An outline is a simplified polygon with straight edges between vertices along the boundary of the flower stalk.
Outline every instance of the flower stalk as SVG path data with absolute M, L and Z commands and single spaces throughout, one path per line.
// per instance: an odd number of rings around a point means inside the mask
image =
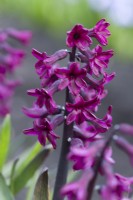
M 70 145 L 69 138 L 71 138 L 73 133 L 73 123 L 69 125 L 67 125 L 66 120 L 64 122 L 64 126 L 62 142 L 61 150 L 60 155 L 58 166 L 56 178 L 55 185 L 54 189 L 53 200 L 60 200 L 62 199 L 60 195 L 60 190 L 63 185 L 65 185 L 65 184 L 67 180 L 68 169 L 68 165 L 67 154 L 68 154 Z M 72 50 L 72 52 L 70 52 L 70 62 L 73 62 L 75 59 L 76 47 L 73 47 Z M 68 88 L 66 90 L 66 101 L 64 102 L 71 102 L 70 95 Z M 65 110 L 65 116 L 69 115 L 68 114 L 67 110 Z

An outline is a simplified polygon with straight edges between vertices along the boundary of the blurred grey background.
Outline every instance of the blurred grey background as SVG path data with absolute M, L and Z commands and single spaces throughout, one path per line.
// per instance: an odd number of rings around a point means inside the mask
M 15 94 L 13 101 L 13 107 L 11 116 L 12 118 L 13 133 L 12 138 L 12 143 L 16 142 L 16 145 L 10 153 L 10 159 L 12 159 L 26 148 L 30 147 L 37 139 L 23 135 L 22 130 L 31 126 L 32 126 L 32 120 L 28 119 L 22 112 L 22 106 L 31 107 L 34 99 L 26 94 L 27 89 L 40 87 L 40 82 L 38 76 L 36 75 L 34 67 L 36 60 L 31 54 L 31 49 L 35 48 L 41 51 L 46 51 L 50 54 L 54 53 L 57 49 L 66 48 L 65 42 L 66 32 L 68 30 L 76 23 L 81 23 L 88 28 L 93 27 L 97 21 L 98 21 L 102 18 L 106 18 L 111 24 L 110 29 L 112 34 L 109 40 L 109 44 L 108 48 L 113 48 L 115 52 L 114 56 L 111 60 L 109 67 L 110 72 L 116 71 L 116 77 L 110 84 L 106 86 L 108 90 L 108 94 L 100 108 L 99 116 L 103 117 L 106 112 L 108 105 L 113 105 L 113 124 L 124 122 L 133 124 L 133 48 L 133 4 L 132 0 L 63 0 L 44 0 L 29 0 L 27 4 L 27 0 L 0 0 L 0 28 L 13 27 L 21 30 L 28 29 L 33 32 L 33 37 L 31 42 L 27 49 L 27 56 L 23 63 L 23 65 L 17 70 L 16 77 L 20 77 L 23 82 L 23 85 L 17 88 Z M 115 149 L 114 157 L 120 156 L 118 162 L 116 160 L 116 170 L 118 170 L 127 176 L 132 174 L 132 171 L 130 167 L 127 163 L 128 159 L 119 151 Z M 49 169 L 54 171 L 56 170 L 59 154 L 60 145 L 61 141 L 59 139 L 57 149 L 47 161 L 45 164 Z M 56 96 L 56 100 L 60 103 L 63 103 L 64 93 L 61 93 L 61 96 Z M 50 184 L 54 185 L 54 174 L 50 179 Z M 61 135 L 62 128 L 57 130 L 57 134 Z M 16 199 L 20 200 L 23 197 L 21 193 Z M 129 141 L 133 142 L 132 137 Z

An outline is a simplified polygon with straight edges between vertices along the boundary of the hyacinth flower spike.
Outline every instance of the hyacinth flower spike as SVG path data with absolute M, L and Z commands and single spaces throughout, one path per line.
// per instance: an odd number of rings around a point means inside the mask
M 69 49 L 62 49 L 50 55 L 45 52 L 40 52 L 34 48 L 32 51 L 32 55 L 38 60 L 35 64 L 35 69 L 37 74 L 41 80 L 41 84 L 40 88 L 31 89 L 26 93 L 36 99 L 31 108 L 23 108 L 24 113 L 29 117 L 33 119 L 33 128 L 25 129 L 23 134 L 37 136 L 39 142 L 44 146 L 45 146 L 47 140 L 52 144 L 54 149 L 55 149 L 57 145 L 56 142 L 59 137 L 55 130 L 56 127 L 64 123 L 61 152 L 58 167 L 53 197 L 53 200 L 63 200 L 65 197 L 70 200 L 87 200 L 89 196 L 91 197 L 95 180 L 96 174 L 101 172 L 101 165 L 96 171 L 95 166 L 99 166 L 99 154 L 107 162 L 113 165 L 114 161 L 112 158 L 112 150 L 108 146 L 109 141 L 104 142 L 104 134 L 109 130 L 112 125 L 112 118 L 111 114 L 112 110 L 112 106 L 108 107 L 107 112 L 103 118 L 96 117 L 96 115 L 103 98 L 107 95 L 107 91 L 104 86 L 114 78 L 115 73 L 109 74 L 107 72 L 110 59 L 113 55 L 113 50 L 104 50 L 98 43 L 92 50 L 91 46 L 93 43 L 93 38 L 94 36 L 101 45 L 107 45 L 107 39 L 110 34 L 108 29 L 109 23 L 102 19 L 91 29 L 86 28 L 80 24 L 75 25 L 71 30 L 67 32 L 66 40 L 66 44 Z M 73 161 L 73 170 L 82 170 L 83 172 L 81 179 L 72 183 L 66 183 L 68 171 L 68 160 Z M 54 95 L 63 91 L 65 90 L 66 97 L 64 105 L 58 105 L 54 98 Z M 61 65 L 59 61 L 68 59 L 68 63 Z

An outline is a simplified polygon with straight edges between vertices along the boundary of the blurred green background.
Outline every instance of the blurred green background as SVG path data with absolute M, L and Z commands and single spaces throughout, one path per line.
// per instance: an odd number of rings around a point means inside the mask
M 57 36 L 63 36 L 66 30 L 67 30 L 76 23 L 81 23 L 88 27 L 92 27 L 98 20 L 102 18 L 106 18 L 111 24 L 110 28 L 112 35 L 109 40 L 110 42 L 110 46 L 117 52 L 117 56 L 122 56 L 122 58 L 132 59 L 133 45 L 132 46 L 133 27 L 132 29 L 133 23 L 133 4 L 132 0 L 27 0 L 0 0 L 0 8 L 1 12 L 6 13 L 4 17 L 10 17 L 10 15 L 16 15 L 18 19 L 22 22 L 26 22 L 34 25 L 34 26 L 49 30 L 52 33 Z

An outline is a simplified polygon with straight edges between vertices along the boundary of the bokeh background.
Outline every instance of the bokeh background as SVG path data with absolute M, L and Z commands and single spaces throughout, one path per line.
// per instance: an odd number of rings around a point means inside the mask
M 27 148 L 36 141 L 32 138 L 22 134 L 22 130 L 31 126 L 32 122 L 22 112 L 22 106 L 31 106 L 33 101 L 32 97 L 28 97 L 25 90 L 41 86 L 39 80 L 34 68 L 35 60 L 31 54 L 31 49 L 35 48 L 41 51 L 46 51 L 50 54 L 54 53 L 57 49 L 66 48 L 65 41 L 66 31 L 71 29 L 72 26 L 77 23 L 81 23 L 86 27 L 91 28 L 102 18 L 106 18 L 106 20 L 110 22 L 111 26 L 109 28 L 112 34 L 109 40 L 108 48 L 113 48 L 115 53 L 114 57 L 111 60 L 109 67 L 110 67 L 109 71 L 116 71 L 116 77 L 107 87 L 109 92 L 100 108 L 100 116 L 104 115 L 109 104 L 113 105 L 113 123 L 127 122 L 133 124 L 133 1 L 131 0 L 27 0 L 0 0 L 0 27 L 1 29 L 9 27 L 13 27 L 21 30 L 28 29 L 33 32 L 33 37 L 30 46 L 26 49 L 27 53 L 27 57 L 23 63 L 22 67 L 17 72 L 16 76 L 23 80 L 23 85 L 19 87 L 16 91 L 13 102 L 12 117 L 13 128 L 12 139 L 12 143 L 16 142 L 16 145 L 12 147 L 9 159 L 12 159 L 17 156 L 26 148 Z M 119 156 L 119 161 L 116 161 L 116 168 L 125 175 L 131 175 L 132 171 L 127 164 L 128 159 L 122 155 L 120 151 L 115 151 L 114 157 Z M 59 150 L 61 141 L 59 141 L 58 147 L 51 157 L 45 164 L 54 172 L 56 169 L 59 156 Z M 64 94 L 62 93 L 60 97 L 56 95 L 56 100 L 62 103 Z M 54 185 L 54 175 L 50 179 L 50 184 Z M 16 199 L 18 200 L 22 199 L 22 192 Z M 61 129 L 56 131 L 61 135 Z M 133 142 L 132 137 L 129 141 Z

